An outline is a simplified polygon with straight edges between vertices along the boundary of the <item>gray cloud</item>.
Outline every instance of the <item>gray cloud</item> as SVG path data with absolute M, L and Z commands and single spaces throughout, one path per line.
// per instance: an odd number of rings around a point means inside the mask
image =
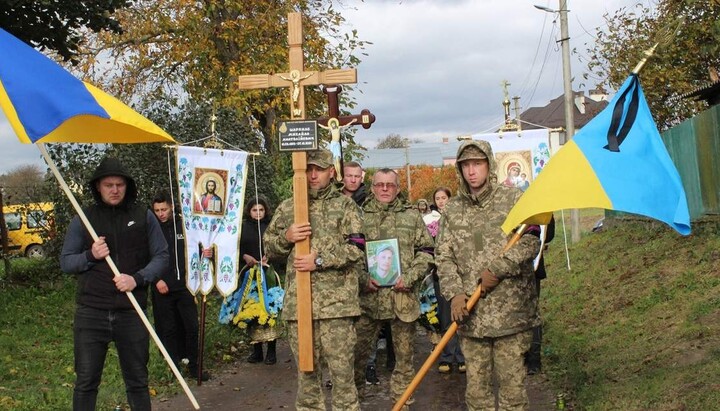
M 373 42 L 358 69 L 358 84 L 353 91 L 358 103 L 357 110 L 368 108 L 376 115 L 378 121 L 368 130 L 358 128 L 356 140 L 367 147 L 373 147 L 378 140 L 391 133 L 397 133 L 405 137 L 436 141 L 441 138 L 488 131 L 502 123 L 503 117 L 501 80 L 509 80 L 511 96 L 520 95 L 522 108 L 544 105 L 562 93 L 561 53 L 556 43 L 559 21 L 555 23 L 554 37 L 550 38 L 555 15 L 535 9 L 533 3 L 557 9 L 557 0 L 455 0 L 399 1 L 367 0 L 353 3 L 357 10 L 346 10 L 348 29 L 357 29 L 361 39 Z M 570 46 L 583 53 L 586 42 L 592 42 L 592 37 L 586 32 L 604 24 L 602 16 L 606 12 L 649 0 L 569 0 Z M 0 164 L 0 173 L 26 163 L 44 164 L 34 147 L 20 144 L 0 113 L 0 152 L 3 160 Z M 574 59 L 572 70 L 575 79 L 582 78 L 584 67 Z M 539 71 L 549 46 L 549 54 L 541 75 Z M 538 90 L 532 93 L 536 81 Z

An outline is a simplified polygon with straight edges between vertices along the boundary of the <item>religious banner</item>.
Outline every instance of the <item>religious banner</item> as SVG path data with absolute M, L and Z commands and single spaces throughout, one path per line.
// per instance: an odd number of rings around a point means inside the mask
M 484 140 L 489 142 L 493 149 L 498 168 L 498 182 L 505 185 L 517 187 L 525 191 L 550 159 L 551 153 L 549 142 L 549 133 L 547 129 L 539 129 L 535 130 L 516 131 L 497 133 L 472 135 L 473 140 Z
M 194 296 L 198 292 L 207 295 L 215 287 L 226 298 L 237 288 L 238 280 L 239 245 L 246 180 L 247 152 L 189 147 L 178 147 L 177 159 L 179 195 L 186 242 L 187 280 L 187 287 Z M 213 253 L 212 257 L 203 257 L 203 249 L 211 249 Z

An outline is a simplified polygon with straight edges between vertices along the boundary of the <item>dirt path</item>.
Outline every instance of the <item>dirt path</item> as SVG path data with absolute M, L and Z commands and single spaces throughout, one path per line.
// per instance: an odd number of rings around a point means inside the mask
M 188 382 L 202 409 L 207 410 L 293 410 L 296 390 L 296 367 L 286 341 L 278 341 L 277 351 L 278 363 L 271 366 L 263 364 L 252 364 L 242 361 L 237 362 L 221 370 L 214 370 L 212 379 L 198 388 L 194 380 Z M 416 402 L 411 408 L 415 410 L 464 410 L 465 376 L 455 372 L 451 374 L 440 374 L 433 368 L 423 380 L 415 394 Z M 382 351 L 378 356 L 378 376 L 381 382 L 379 385 L 364 387 L 361 391 L 361 405 L 363 410 L 390 410 L 393 405 L 389 392 L 390 371 L 385 368 L 385 355 Z M 528 393 L 530 401 L 530 409 L 534 411 L 554 411 L 554 398 L 541 374 L 528 378 Z M 153 402 L 153 410 L 193 410 L 192 406 L 184 393 L 170 398 L 155 398 Z M 416 369 L 419 369 L 431 351 L 431 344 L 425 335 L 418 334 L 416 349 Z M 328 398 L 331 390 L 325 389 Z

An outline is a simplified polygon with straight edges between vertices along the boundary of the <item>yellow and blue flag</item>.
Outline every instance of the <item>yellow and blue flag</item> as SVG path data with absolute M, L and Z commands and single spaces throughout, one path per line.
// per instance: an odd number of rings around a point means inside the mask
M 88 83 L 79 80 L 55 62 L 0 28 L 0 105 L 21 142 L 26 143 L 50 143 L 54 142 L 77 143 L 117 143 L 174 142 L 171 136 L 159 127 L 120 101 Z
M 643 215 L 666 223 L 683 235 L 690 234 L 690 220 L 685 191 L 677 171 L 664 145 L 651 114 L 637 75 L 633 73 L 625 82 L 610 104 L 583 128 L 552 157 L 546 166 L 508 214 L 502 228 L 507 234 L 521 223 L 538 224 L 548 224 L 553 211 L 561 209 L 586 208 L 601 208 Z

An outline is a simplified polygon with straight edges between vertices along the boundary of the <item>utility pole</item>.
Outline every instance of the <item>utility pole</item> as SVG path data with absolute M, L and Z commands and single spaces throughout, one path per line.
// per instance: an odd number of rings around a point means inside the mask
M 408 197 L 408 201 L 412 201 L 411 194 L 411 181 L 410 172 L 409 151 L 409 146 L 410 144 L 409 139 L 405 138 L 405 153 L 406 165 L 407 185 Z
M 518 132 L 522 130 L 522 127 L 520 117 L 520 110 L 519 101 L 520 97 L 519 96 L 515 96 L 511 99 L 513 99 L 513 104 L 515 115 L 515 121 L 517 129 Z
M 572 83 L 570 57 L 570 51 L 567 12 L 568 14 L 567 0 L 559 0 L 559 10 L 554 10 L 544 6 L 534 5 L 534 7 L 540 10 L 552 13 L 559 13 L 560 21 L 561 38 L 556 42 L 561 42 L 562 52 L 564 87 L 565 129 L 565 142 L 569 141 L 574 135 L 575 130 L 574 125 L 574 94 L 572 88 Z M 572 243 L 576 243 L 580 240 L 579 217 L 578 209 L 571 209 L 571 237 Z
M 575 132 L 574 121 L 574 94 L 572 88 L 569 35 L 568 24 L 568 15 L 567 0 L 559 0 L 559 8 L 561 39 L 558 41 L 562 42 L 562 55 L 563 67 L 564 89 L 565 124 L 566 134 L 565 138 L 566 142 L 573 138 Z M 571 237 L 572 243 L 576 243 L 580 240 L 579 217 L 579 209 L 571 209 Z

